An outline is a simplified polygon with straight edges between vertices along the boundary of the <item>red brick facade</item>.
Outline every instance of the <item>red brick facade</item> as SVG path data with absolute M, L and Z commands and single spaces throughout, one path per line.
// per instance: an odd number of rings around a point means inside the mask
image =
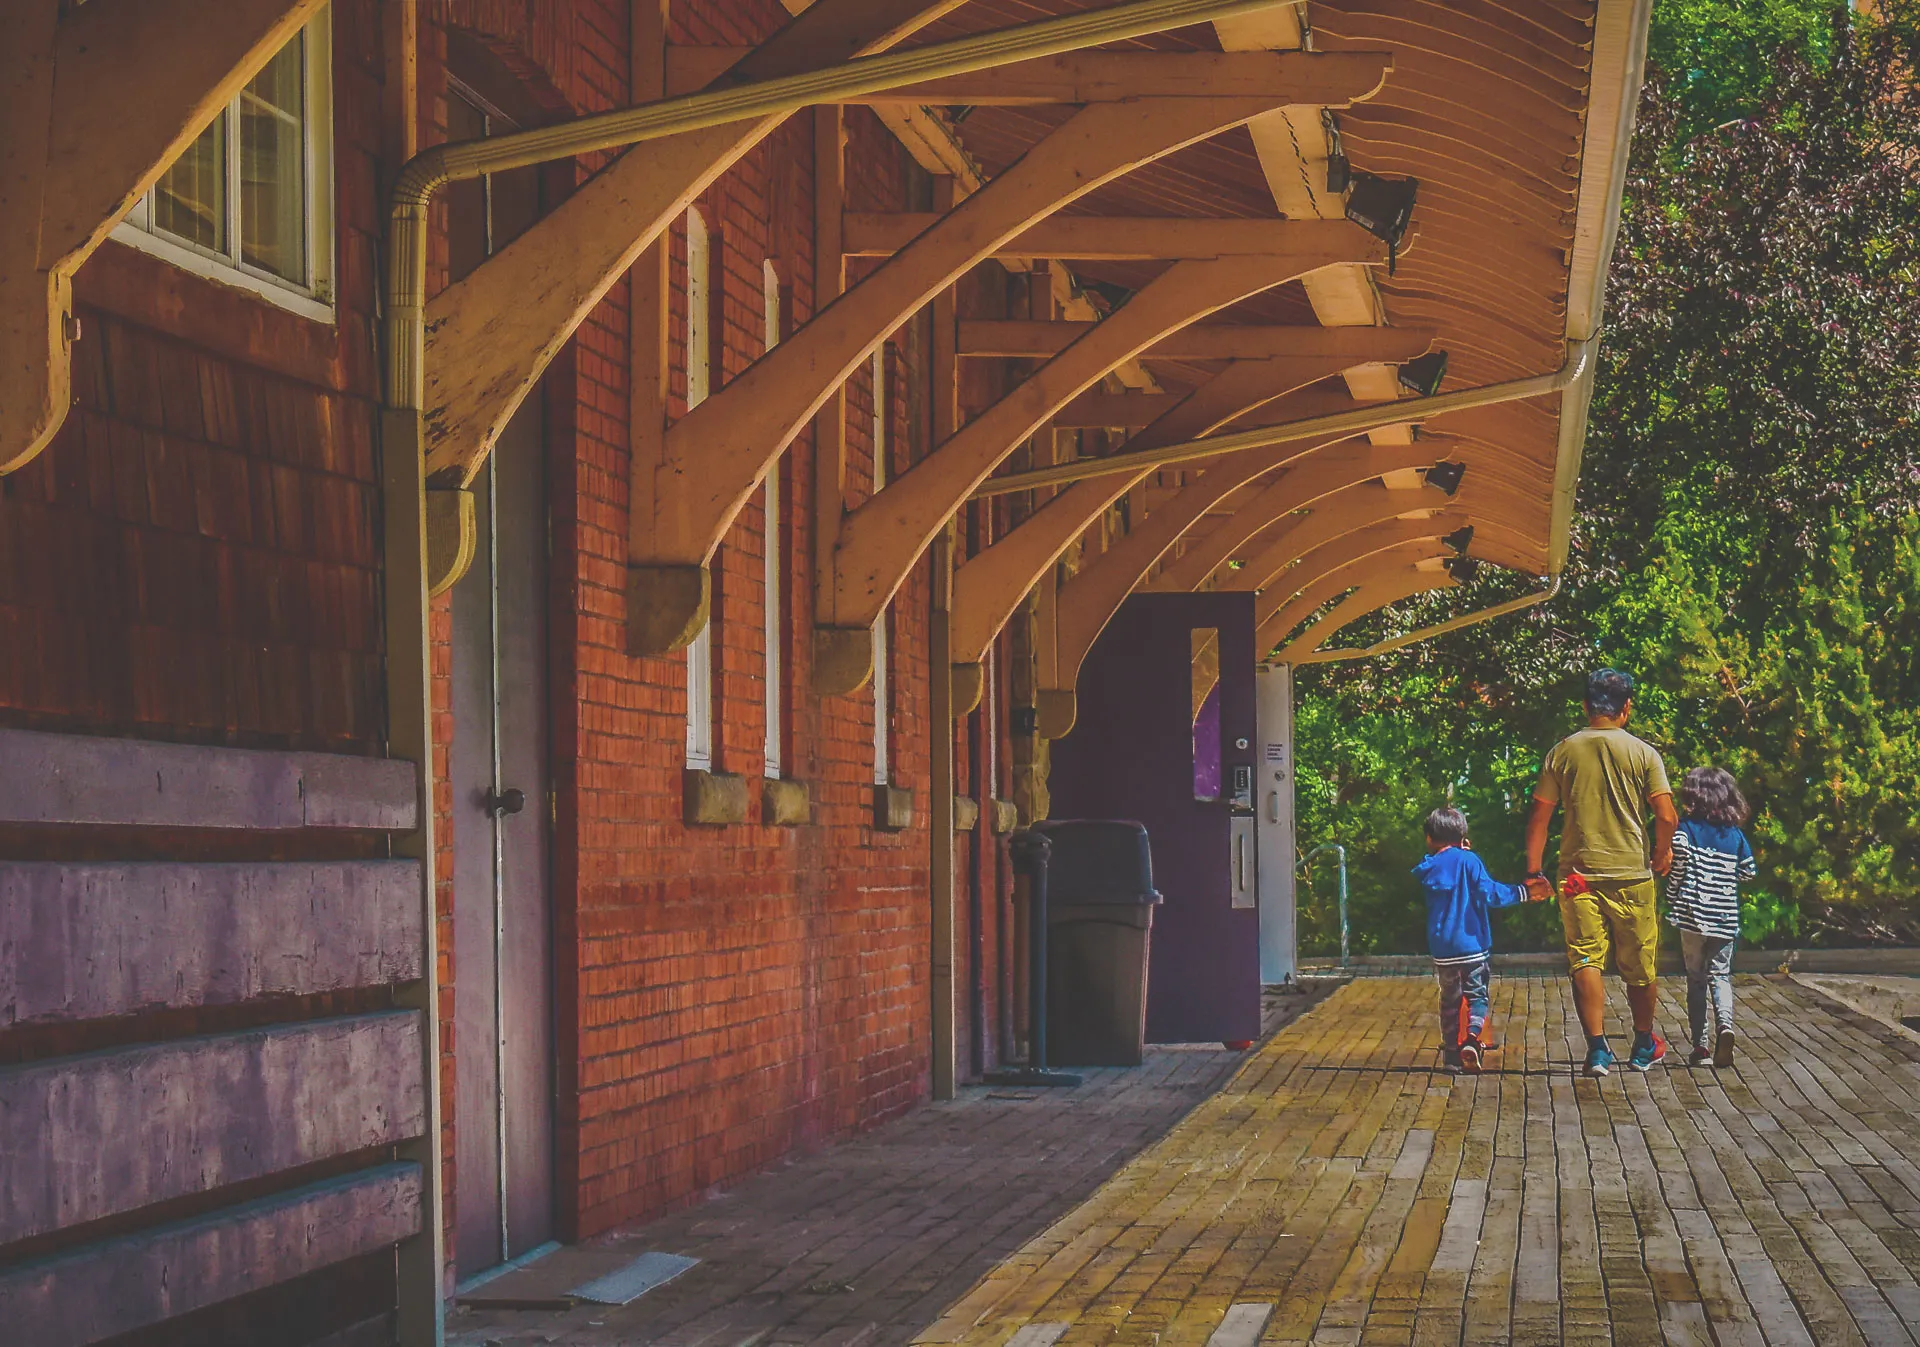
M 615 285 L 543 380 L 552 543 L 550 609 L 559 1230 L 575 1239 L 683 1201 L 803 1147 L 897 1114 L 930 1092 L 930 567 L 917 565 L 889 614 L 892 781 L 914 792 L 914 825 L 896 833 L 873 826 L 873 696 L 812 695 L 815 434 L 804 432 L 781 460 L 785 771 L 810 789 L 812 821 L 794 828 L 761 823 L 757 785 L 747 823 L 711 828 L 682 822 L 687 661 L 626 654 L 631 318 L 627 285 Z M 378 248 L 398 137 L 383 83 L 392 65 L 377 0 L 332 4 L 337 322 L 320 324 L 110 241 L 80 274 L 75 410 L 54 446 L 0 489 L 0 724 L 255 746 L 379 753 L 384 733 L 378 449 Z M 444 139 L 450 32 L 476 39 L 551 117 L 582 115 L 628 102 L 631 16 L 622 0 L 434 0 L 419 16 L 420 144 Z M 763 354 L 763 263 L 778 272 L 790 330 L 815 313 L 814 127 L 801 113 L 745 158 L 698 202 L 712 232 L 722 320 L 714 390 Z M 764 513 L 756 496 L 714 558 L 716 769 L 760 779 L 764 729 Z M 456 1206 L 452 900 L 450 610 L 442 599 L 432 621 L 439 864 L 441 1027 L 448 1222 Z M 930 180 L 871 113 L 848 111 L 848 209 L 926 209 Z M 931 448 L 930 330 L 924 313 L 900 328 L 888 346 L 890 476 Z M 671 6 L 670 41 L 744 45 L 764 39 L 789 17 L 776 0 L 708 0 Z M 1009 794 L 1005 667 L 995 677 L 999 726 L 953 728 L 960 790 L 989 798 Z M 982 972 L 996 978 L 1010 951 L 999 843 L 983 820 Z M 956 1023 L 962 1073 L 969 1059 L 969 879 L 976 838 L 956 838 Z M 848 385 L 848 488 L 857 502 L 873 485 L 872 387 L 864 368 Z M 671 417 L 685 411 L 684 230 L 675 229 Z M 988 978 L 983 1058 L 998 1060 L 1003 994 Z M 446 283 L 445 240 L 436 241 L 431 285 Z M 969 752 L 999 778 L 980 789 Z M 997 292 L 1009 278 L 991 267 L 979 283 Z M 961 537 L 987 542 L 970 516 Z

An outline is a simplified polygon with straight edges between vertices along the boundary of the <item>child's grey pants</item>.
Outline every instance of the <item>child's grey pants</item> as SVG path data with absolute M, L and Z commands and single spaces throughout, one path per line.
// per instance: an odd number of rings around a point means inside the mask
M 1737 939 L 1709 936 L 1683 929 L 1681 935 L 1683 958 L 1688 980 L 1688 1010 L 1692 1043 L 1703 1050 L 1712 1048 L 1706 1014 L 1710 991 L 1714 1017 L 1720 1029 L 1731 1030 L 1733 1017 L 1732 961 Z
M 1483 955 L 1477 960 L 1467 963 L 1434 964 L 1434 969 L 1439 985 L 1439 1014 L 1442 1046 L 1449 1051 L 1457 1049 L 1461 1041 L 1461 1008 L 1463 1001 L 1467 1008 L 1466 1036 L 1477 1040 L 1486 1021 L 1489 1005 L 1490 957 Z

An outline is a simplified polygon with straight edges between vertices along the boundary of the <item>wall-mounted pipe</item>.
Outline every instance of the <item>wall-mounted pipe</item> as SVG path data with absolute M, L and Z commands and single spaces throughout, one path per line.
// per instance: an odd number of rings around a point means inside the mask
M 972 494 L 975 499 L 1106 475 L 1129 473 L 1294 441 L 1320 437 L 1340 438 L 1391 425 L 1422 421 L 1446 413 L 1561 392 L 1579 380 L 1591 364 L 1598 336 L 1569 346 L 1563 367 L 1550 373 L 1424 397 L 1406 399 L 1278 424 L 1211 436 L 1162 448 L 1075 461 L 991 478 Z
M 728 123 L 781 114 L 924 81 L 967 74 L 1008 64 L 1268 9 L 1294 0 L 1134 0 L 1128 3 L 909 49 L 854 59 L 826 69 L 671 98 L 500 137 L 435 146 L 416 155 L 402 171 L 393 192 L 388 240 L 387 399 L 391 407 L 419 409 L 424 401 L 423 356 L 428 203 L 435 191 L 449 182 L 625 146 Z

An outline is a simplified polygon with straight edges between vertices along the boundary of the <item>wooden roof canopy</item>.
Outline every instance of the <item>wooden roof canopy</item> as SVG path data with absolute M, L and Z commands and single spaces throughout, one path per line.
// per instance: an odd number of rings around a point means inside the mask
M 1340 218 L 1344 201 L 1329 185 L 1327 158 L 1337 148 L 1353 173 L 1419 181 L 1411 231 L 1391 266 L 1335 266 L 1244 299 L 1141 356 L 1169 402 L 1193 396 L 1274 347 L 1273 336 L 1291 328 L 1286 350 L 1308 357 L 1317 347 L 1301 325 L 1324 324 L 1329 352 L 1355 334 L 1330 330 L 1362 324 L 1421 330 L 1448 359 L 1443 390 L 1474 388 L 1550 373 L 1565 365 L 1570 347 L 1594 335 L 1650 7 L 1627 0 L 1315 0 L 1311 3 L 1115 44 L 1134 51 L 1213 53 L 1263 49 L 1391 53 L 1394 66 L 1378 93 L 1333 112 L 1290 106 L 1147 164 L 1071 204 L 1052 223 L 1055 236 L 1116 237 L 1083 217 L 1243 220 Z M 1340 567 L 1317 568 L 1313 551 L 1268 580 L 1262 611 L 1305 617 L 1344 592 L 1352 595 L 1280 652 L 1286 659 L 1324 658 L 1327 637 L 1380 604 L 1451 582 L 1444 546 L 1406 541 L 1424 530 L 1406 518 L 1380 515 L 1382 486 L 1417 503 L 1470 556 L 1537 576 L 1559 574 L 1591 376 L 1590 366 L 1569 389 L 1429 417 L 1369 432 L 1375 451 L 1356 451 L 1354 441 L 1300 444 L 1259 464 L 1242 455 L 1188 462 L 1175 489 L 1149 491 L 1150 513 L 1132 529 L 1144 534 L 1169 513 L 1184 514 L 1108 576 L 1120 544 L 1069 580 L 1061 601 L 1061 666 L 1048 681 L 1060 706 L 1051 730 L 1070 724 L 1074 668 L 1114 604 L 1134 587 L 1238 586 L 1242 566 L 1274 528 L 1338 536 L 1343 514 L 1360 536 L 1335 552 Z M 1018 159 L 1072 113 L 1062 106 L 981 106 L 934 113 L 989 178 Z M 1278 399 L 1221 423 L 1228 431 L 1406 395 L 1391 364 L 1376 363 L 1294 386 L 1276 375 Z M 925 31 L 929 39 L 1027 21 L 1080 8 L 1070 0 L 971 0 Z M 1082 257 L 1063 253 L 1077 278 L 1138 293 L 1168 264 L 1089 246 Z M 1009 543 L 1079 492 L 1089 520 L 1135 478 L 1079 482 L 1014 531 Z M 1062 336 L 984 324 L 961 341 L 1057 347 Z M 1444 459 L 1467 469 L 1457 501 L 1421 484 L 1420 466 Z M 955 621 L 987 579 L 960 568 Z M 1345 455 L 1354 467 L 1304 486 L 1313 464 Z M 1407 445 L 1383 478 L 1357 475 L 1387 462 L 1378 450 Z M 967 659 L 968 631 L 956 633 L 956 659 Z M 1109 592 L 1093 610 L 1082 603 L 1097 587 Z M 1263 649 L 1288 634 L 1263 626 Z M 1368 549 L 1369 533 L 1397 545 Z

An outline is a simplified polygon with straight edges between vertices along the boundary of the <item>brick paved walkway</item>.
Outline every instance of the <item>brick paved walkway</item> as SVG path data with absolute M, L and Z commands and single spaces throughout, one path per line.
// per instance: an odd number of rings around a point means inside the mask
M 1454 1078 L 1435 1072 L 1432 981 L 1376 977 L 1351 984 L 1271 1040 L 1232 1082 L 1082 1205 L 985 1277 L 914 1341 L 1016 1347 L 1142 1344 L 1524 1343 L 1909 1344 L 1920 1330 L 1920 1044 L 1781 978 L 1740 978 L 1741 1060 L 1728 1072 L 1671 1067 L 1594 1082 L 1575 1077 L 1581 1043 L 1564 977 L 1507 978 L 1495 983 L 1496 1032 L 1513 1038 L 1492 1075 Z M 1667 1029 L 1684 1021 L 1670 994 L 1662 1011 Z
M 478 1296 L 535 1305 L 654 1249 L 698 1258 L 701 1266 L 624 1307 L 464 1310 L 449 1320 L 449 1347 L 541 1343 L 733 1347 L 815 1343 L 825 1347 L 904 1344 L 995 1264 L 1092 1194 L 1098 1185 L 1228 1081 L 1249 1054 L 1198 1048 L 1151 1050 L 1143 1068 L 1084 1070 L 1085 1084 L 1069 1091 L 969 1087 L 952 1103 L 927 1106 L 862 1136 L 800 1158 L 698 1206 L 553 1255 L 481 1287 Z M 1270 1000 L 1267 1023 L 1274 1027 L 1310 1002 L 1307 996 L 1281 996 Z

